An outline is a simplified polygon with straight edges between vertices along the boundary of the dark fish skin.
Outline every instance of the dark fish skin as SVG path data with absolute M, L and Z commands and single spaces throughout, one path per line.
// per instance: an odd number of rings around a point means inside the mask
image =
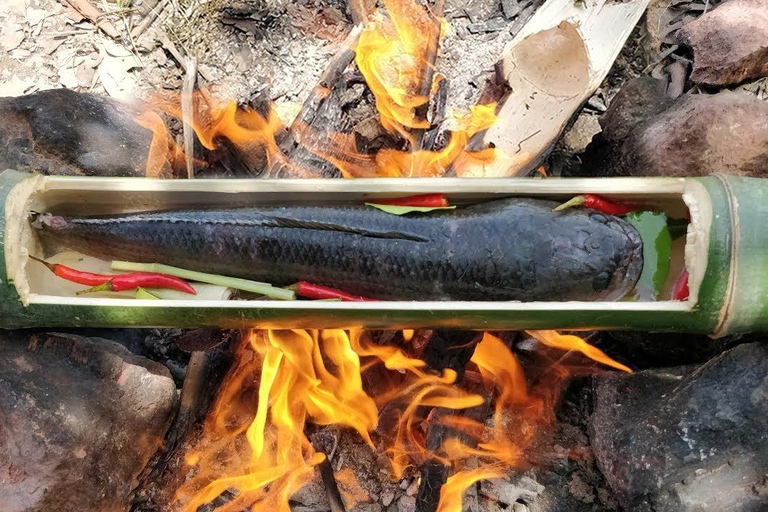
M 294 206 L 212 210 L 153 212 L 115 216 L 76 218 L 41 214 L 36 222 L 43 244 L 63 246 L 98 257 L 143 262 L 159 262 L 183 268 L 285 285 L 304 280 L 368 297 L 393 300 L 462 300 L 493 301 L 618 300 L 634 288 L 643 267 L 641 236 L 624 220 L 584 209 L 553 212 L 554 202 L 526 199 L 503 199 L 445 211 L 397 216 L 366 206 Z

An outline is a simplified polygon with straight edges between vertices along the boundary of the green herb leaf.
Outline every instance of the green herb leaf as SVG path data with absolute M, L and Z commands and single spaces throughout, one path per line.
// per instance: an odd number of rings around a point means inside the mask
M 425 207 L 409 206 L 389 205 L 365 202 L 365 205 L 373 207 L 394 215 L 402 215 L 415 212 L 428 212 L 436 210 L 451 210 L 456 208 L 456 206 L 438 207 Z
M 689 223 L 686 219 L 676 218 L 672 218 L 667 220 L 667 225 L 669 229 L 672 240 L 676 240 L 678 238 L 687 234 L 687 230 Z
M 637 295 L 640 300 L 652 300 L 657 298 L 662 287 L 668 278 L 671 258 L 672 237 L 667 222 L 667 216 L 661 212 L 641 211 L 631 213 L 626 216 L 626 220 L 637 229 L 643 242 L 643 252 L 644 266 L 636 288 Z
M 160 300 L 160 298 L 145 289 L 141 287 L 138 287 L 135 292 L 135 298 L 137 299 Z

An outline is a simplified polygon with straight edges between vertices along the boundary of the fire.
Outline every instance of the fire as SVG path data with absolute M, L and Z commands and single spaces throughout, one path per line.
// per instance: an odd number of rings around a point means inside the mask
M 450 171 L 459 176 L 482 176 L 485 166 L 493 162 L 506 162 L 508 158 L 491 147 L 478 147 L 483 133 L 497 122 L 496 103 L 477 105 L 465 115 L 456 115 L 446 124 L 456 129 L 443 131 L 441 143 L 425 145 L 424 138 L 432 126 L 428 118 L 430 103 L 442 77 L 433 70 L 444 23 L 438 14 L 410 0 L 384 0 L 386 14 L 378 10 L 366 18 L 370 20 L 360 34 L 355 50 L 355 64 L 373 95 L 381 127 L 399 139 L 392 147 L 386 146 L 372 154 L 359 150 L 355 133 L 348 131 L 313 133 L 314 127 L 295 122 L 291 126 L 293 138 L 307 150 L 338 168 L 343 177 L 438 177 Z M 167 96 L 151 98 L 145 111 L 134 119 L 138 124 L 152 131 L 153 135 L 145 173 L 151 177 L 169 177 L 185 175 L 185 155 L 168 131 L 160 115 L 178 119 L 191 126 L 204 153 L 195 162 L 196 169 L 217 165 L 217 152 L 232 150 L 253 176 L 280 168 L 280 174 L 301 177 L 316 177 L 317 172 L 300 166 L 289 158 L 288 148 L 280 147 L 287 132 L 272 106 L 266 107 L 262 113 L 231 101 L 220 101 L 204 90 L 192 92 L 191 112 L 182 112 L 180 97 Z M 326 98 L 332 91 L 325 87 Z
M 438 374 L 400 347 L 374 344 L 368 332 L 360 330 L 288 331 L 253 331 L 248 335 L 205 423 L 203 437 L 185 456 L 193 474 L 177 493 L 184 510 L 190 512 L 217 499 L 225 501 L 216 512 L 271 509 L 288 512 L 290 496 L 315 477 L 315 468 L 326 456 L 314 448 L 305 433 L 306 424 L 337 425 L 353 431 L 373 449 L 386 453 L 391 460 L 392 478 L 399 478 L 407 466 L 419 466 L 430 459 L 451 467 L 454 473 L 442 488 L 439 511 L 460 511 L 462 493 L 478 480 L 503 476 L 508 470 L 525 465 L 525 451 L 554 417 L 553 387 L 562 383 L 568 374 L 561 368 L 553 368 L 550 377 L 531 387 L 516 356 L 501 339 L 486 333 L 477 345 L 467 371 L 479 374 L 482 385 L 493 392 L 481 395 L 466 391 L 450 369 Z M 492 425 L 454 414 L 432 414 L 437 411 L 464 411 L 480 406 L 493 399 Z M 547 341 L 560 347 L 595 355 L 580 338 L 547 333 Z M 428 447 L 423 431 L 437 422 L 456 434 L 447 437 L 438 449 Z M 398 413 L 391 435 L 373 435 L 384 409 Z M 465 468 L 471 457 L 481 461 L 480 467 Z M 600 352 L 601 361 L 614 366 L 618 365 Z
M 426 104 L 429 100 L 428 94 L 432 87 L 431 79 L 432 75 L 430 53 L 436 51 L 433 47 L 440 34 L 440 25 L 426 8 L 413 2 L 393 0 L 383 0 L 389 17 L 385 17 L 381 12 L 375 12 L 372 21 L 361 34 L 356 53 L 356 62 L 375 98 L 383 127 L 389 131 L 399 133 L 406 139 L 410 139 L 410 129 L 429 129 L 429 123 L 416 113 L 416 109 Z

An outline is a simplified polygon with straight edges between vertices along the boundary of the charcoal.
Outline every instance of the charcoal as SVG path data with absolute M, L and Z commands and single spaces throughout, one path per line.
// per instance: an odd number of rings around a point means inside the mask
M 176 387 L 167 369 L 161 365 L 130 353 L 125 347 L 109 340 L 65 334 L 30 335 L 19 331 L 0 333 L 0 483 L 0 501 L 3 512 L 34 512 L 46 510 L 89 512 L 123 512 L 130 507 L 130 492 L 137 484 L 137 477 L 155 451 L 159 448 L 176 409 Z
M 695 512 L 713 510 L 755 512 L 768 509 L 768 373 L 768 344 L 751 343 L 738 346 L 700 366 L 685 366 L 662 370 L 650 370 L 628 375 L 612 374 L 595 378 L 595 409 L 591 420 L 590 435 L 597 462 L 608 483 L 625 509 L 635 512 Z

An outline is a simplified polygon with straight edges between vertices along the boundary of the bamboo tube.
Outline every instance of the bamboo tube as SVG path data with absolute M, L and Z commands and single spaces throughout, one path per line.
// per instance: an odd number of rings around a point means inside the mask
M 715 335 L 768 329 L 768 312 L 765 299 L 768 284 L 768 232 L 761 223 L 768 213 L 768 180 L 735 177 L 575 179 L 461 179 L 457 178 L 365 180 L 158 180 L 133 178 L 54 177 L 24 174 L 11 170 L 0 173 L 0 259 L 0 327 L 194 327 L 215 326 L 228 328 L 253 327 L 312 328 L 359 327 L 400 329 L 445 328 L 508 330 L 529 329 L 624 329 L 702 333 Z M 150 209 L 221 205 L 359 203 L 375 198 L 446 192 L 454 203 L 513 196 L 543 197 L 563 201 L 582 193 L 596 193 L 614 200 L 641 203 L 679 217 L 690 211 L 691 221 L 687 237 L 685 260 L 690 274 L 690 298 L 686 301 L 630 302 L 455 302 L 418 301 L 342 302 L 302 301 L 147 300 L 43 295 L 35 290 L 27 254 L 42 254 L 28 220 L 28 211 L 54 208 L 74 214 L 116 213 Z

